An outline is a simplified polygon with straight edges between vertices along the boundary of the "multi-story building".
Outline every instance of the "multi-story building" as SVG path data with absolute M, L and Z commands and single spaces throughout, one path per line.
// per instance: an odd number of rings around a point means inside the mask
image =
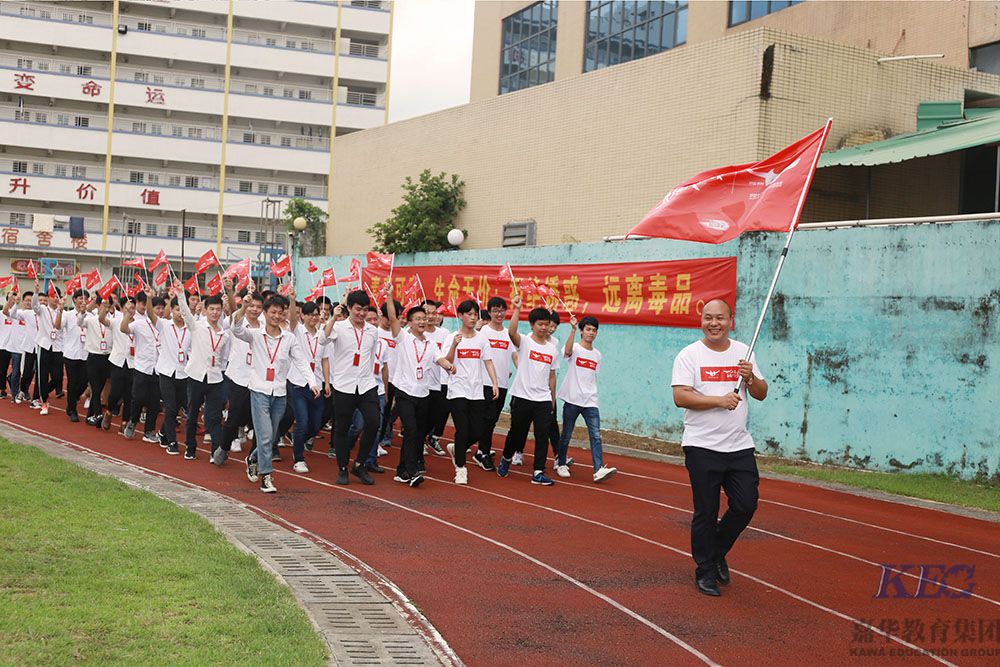
M 27 260 L 43 258 L 49 276 L 97 266 L 115 266 L 123 253 L 153 256 L 162 248 L 174 260 L 191 260 L 214 248 L 224 263 L 262 254 L 261 246 L 284 245 L 287 231 L 276 222 L 289 198 L 298 197 L 330 211 L 331 134 L 340 135 L 386 123 L 391 17 L 391 3 L 382 0 L 274 1 L 117 0 L 102 2 L 1 2 L 0 11 L 0 261 L 22 274 Z

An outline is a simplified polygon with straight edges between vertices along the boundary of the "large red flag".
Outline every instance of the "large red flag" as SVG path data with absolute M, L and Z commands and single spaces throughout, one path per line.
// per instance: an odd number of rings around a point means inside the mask
M 67 281 L 65 287 L 67 295 L 72 295 L 75 291 L 82 288 L 82 277 L 78 274 Z
M 121 263 L 123 267 L 130 267 L 142 269 L 144 272 L 146 269 L 145 260 L 141 257 L 136 257 L 136 258 L 125 260 Z
M 163 266 L 154 276 L 154 285 L 161 286 L 166 283 L 169 277 L 170 271 L 169 267 Z
M 321 284 L 325 287 L 332 286 L 336 285 L 337 281 L 334 268 L 328 268 L 323 271 L 321 275 Z
M 14 276 L 4 276 L 0 278 L 0 288 L 5 288 L 10 286 L 16 284 Z
M 278 262 L 271 262 L 271 271 L 274 276 L 278 278 L 281 278 L 288 274 L 292 269 L 291 260 L 288 255 L 284 255 Z
M 148 266 L 148 271 L 154 271 L 158 266 L 169 264 L 169 260 L 164 250 L 161 249 L 155 258 L 152 260 Z
M 200 257 L 195 266 L 196 275 L 202 273 L 209 268 L 213 266 L 221 267 L 221 264 L 214 250 L 210 249 Z
M 676 187 L 625 236 L 637 235 L 712 243 L 724 243 L 747 231 L 789 231 L 797 225 L 802 202 L 809 187 L 830 126 L 829 121 L 826 125 L 771 156 L 755 163 L 723 167 L 703 172 Z
M 316 301 L 324 295 L 325 289 L 321 281 L 318 281 L 310 293 L 306 297 L 305 301 Z

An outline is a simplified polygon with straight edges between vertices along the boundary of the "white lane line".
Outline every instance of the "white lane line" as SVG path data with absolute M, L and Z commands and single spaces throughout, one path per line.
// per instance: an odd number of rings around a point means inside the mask
M 291 472 L 277 470 L 273 473 L 286 475 L 327 487 L 347 492 L 384 503 L 395 508 L 441 524 L 496 546 L 520 557 L 548 571 L 590 594 L 637 621 L 669 640 L 706 664 L 719 667 L 718 664 L 696 649 L 668 631 L 662 628 L 643 616 L 558 569 L 509 545 L 431 514 L 420 511 L 392 501 L 345 486 L 337 485 Z M 106 454 L 92 450 L 82 445 L 0 419 L 3 423 L 51 440 L 80 448 L 129 465 L 135 465 Z M 135 467 L 151 472 L 156 472 L 137 465 Z
M 906 641 L 899 637 L 845 614 L 803 597 L 774 584 L 739 570 L 731 568 L 731 572 L 739 574 L 761 585 L 781 593 L 803 603 L 869 630 L 946 665 L 952 665 L 929 651 Z M 677 554 L 690 559 L 690 554 L 680 549 L 604 523 L 564 511 L 471 486 L 464 486 L 468 490 L 492 496 L 516 503 L 547 511 L 606 529 Z M 447 481 L 434 478 L 428 478 L 441 483 L 448 483 Z

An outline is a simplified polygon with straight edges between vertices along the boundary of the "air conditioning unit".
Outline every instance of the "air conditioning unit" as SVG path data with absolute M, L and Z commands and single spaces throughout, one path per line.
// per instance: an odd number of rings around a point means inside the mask
M 502 232 L 502 247 L 536 246 L 536 221 L 533 219 L 520 220 L 512 221 L 503 225 Z

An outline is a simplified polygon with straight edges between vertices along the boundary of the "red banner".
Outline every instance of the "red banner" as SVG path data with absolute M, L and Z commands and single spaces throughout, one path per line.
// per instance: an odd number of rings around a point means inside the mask
M 736 295 L 736 257 L 607 264 L 512 266 L 511 270 L 519 287 L 522 280 L 529 280 L 554 292 L 551 296 L 542 296 L 544 289 L 531 293 L 521 290 L 523 320 L 534 307 L 545 306 L 563 313 L 570 312 L 578 318 L 592 314 L 603 324 L 616 324 L 699 328 L 702 305 L 713 299 L 722 298 L 735 307 Z M 427 298 L 445 303 L 474 299 L 485 305 L 490 296 L 501 296 L 509 302 L 515 292 L 514 283 L 497 278 L 502 267 L 495 265 L 394 267 L 392 275 L 397 300 L 401 299 L 405 286 L 415 274 L 419 276 Z M 370 264 L 363 272 L 364 281 L 377 295 L 389 271 Z

